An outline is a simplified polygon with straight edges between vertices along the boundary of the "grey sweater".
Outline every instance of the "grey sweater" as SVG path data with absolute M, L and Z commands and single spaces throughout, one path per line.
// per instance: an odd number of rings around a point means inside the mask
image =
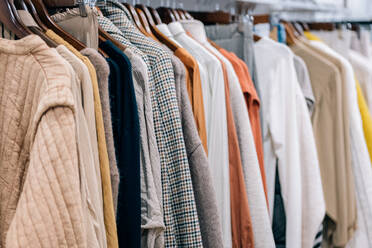
M 81 51 L 83 55 L 87 56 L 95 68 L 96 71 L 99 89 L 101 104 L 104 123 L 106 141 L 109 160 L 111 184 L 115 211 L 116 213 L 117 207 L 118 194 L 119 180 L 119 174 L 115 154 L 115 150 L 113 136 L 111 116 L 109 95 L 108 91 L 108 87 L 109 67 L 105 59 L 95 50 L 90 48 L 86 48 Z

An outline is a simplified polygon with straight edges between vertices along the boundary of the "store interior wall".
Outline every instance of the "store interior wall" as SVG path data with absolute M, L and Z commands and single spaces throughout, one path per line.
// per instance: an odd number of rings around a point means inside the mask
M 195 11 L 209 11 L 222 10 L 232 12 L 234 8 L 234 1 L 230 0 L 137 0 L 136 3 L 141 3 L 148 4 L 154 7 L 165 6 L 180 8 Z M 333 5 L 337 8 L 342 8 L 346 7 L 348 14 L 354 17 L 359 17 L 372 18 L 372 0 L 270 0 L 270 2 L 274 2 L 280 5 L 281 2 L 288 2 L 292 1 L 299 2 L 315 2 L 319 4 L 324 4 Z
M 353 16 L 366 17 L 372 17 L 372 0 L 347 0 L 346 4 L 348 9 L 350 9 L 351 12 Z

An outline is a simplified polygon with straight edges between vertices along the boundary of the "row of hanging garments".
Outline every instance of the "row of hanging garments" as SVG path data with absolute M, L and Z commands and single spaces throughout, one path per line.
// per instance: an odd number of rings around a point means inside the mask
M 277 247 L 310 247 L 315 233 L 316 239 L 313 247 L 372 247 L 370 198 L 372 186 L 371 153 L 371 133 L 372 121 L 370 112 L 371 78 L 371 32 L 370 23 L 337 23 L 337 29 L 335 23 L 307 23 L 282 21 L 274 25 L 268 25 L 263 15 L 258 17 L 257 26 L 261 25 L 262 37 L 255 35 L 254 51 L 256 56 L 257 79 L 261 94 L 263 140 L 265 167 L 274 238 Z M 211 35 L 215 35 L 214 30 L 217 26 L 211 29 Z M 219 40 L 218 34 L 215 38 Z
M 75 0 L 2 0 L 0 4 L 0 138 L 0 247 L 235 247 L 372 247 L 372 179 L 371 155 L 372 151 L 372 120 L 369 110 L 372 106 L 370 32 L 345 30 L 311 31 L 307 24 L 283 22 L 264 32 L 259 32 L 259 24 L 243 19 L 238 22 L 222 25 L 203 25 L 204 14 L 162 7 L 156 9 L 140 4 L 135 6 L 116 0 L 79 1 Z M 217 18 L 228 16 L 220 11 Z

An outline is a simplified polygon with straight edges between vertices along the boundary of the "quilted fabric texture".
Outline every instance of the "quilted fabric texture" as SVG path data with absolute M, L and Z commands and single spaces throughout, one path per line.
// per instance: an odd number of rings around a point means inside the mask
M 124 6 L 117 1 L 109 0 L 98 0 L 97 5 L 105 16 L 112 21 L 129 41 L 148 56 L 150 67 L 153 73 L 154 85 L 150 86 L 152 101 L 153 103 L 157 102 L 158 108 L 154 107 L 153 111 L 156 136 L 161 160 L 161 165 L 163 192 L 164 219 L 166 227 L 165 234 L 165 247 L 202 247 L 202 243 L 200 231 L 188 161 L 185 147 L 176 95 L 174 78 L 170 55 L 166 52 L 156 43 L 147 38 L 137 30 L 130 20 L 130 15 Z
M 0 39 L 0 129 L 1 133 L 0 142 L 1 149 L 0 158 L 1 163 L 0 170 L 0 227 L 1 247 L 86 247 L 86 237 L 83 225 L 83 220 L 78 157 L 76 144 L 75 105 L 71 87 L 71 79 L 58 54 L 53 49 L 49 49 L 43 41 L 37 36 L 32 35 L 17 41 L 12 41 Z
M 104 129 L 104 124 L 103 119 L 98 85 L 96 72 L 93 66 L 88 58 L 84 56 L 79 52 L 71 45 L 56 34 L 51 30 L 47 30 L 45 34 L 50 38 L 56 42 L 65 46 L 78 58 L 85 64 L 88 69 L 90 76 L 93 90 L 95 117 L 97 132 L 98 152 L 100 164 L 100 169 L 102 184 L 102 190 L 104 218 L 106 229 L 107 247 L 118 247 L 117 228 L 116 228 L 114 207 L 113 203 L 111 187 L 110 170 L 109 165 L 109 161 L 105 136 Z

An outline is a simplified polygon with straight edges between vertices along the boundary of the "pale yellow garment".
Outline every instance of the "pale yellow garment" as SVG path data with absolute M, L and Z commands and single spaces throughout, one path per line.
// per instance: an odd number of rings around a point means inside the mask
M 309 40 L 318 41 L 322 41 L 319 37 L 312 33 L 308 31 L 304 31 L 304 33 L 305 37 Z
M 103 208 L 104 210 L 104 220 L 106 229 L 107 243 L 107 247 L 112 248 L 118 247 L 118 242 L 116 222 L 113 203 L 111 185 L 109 162 L 106 142 L 104 130 L 103 116 L 102 113 L 98 84 L 96 73 L 94 67 L 91 63 L 88 58 L 84 56 L 72 46 L 67 42 L 60 37 L 51 30 L 47 30 L 46 35 L 57 43 L 64 45 L 81 60 L 87 67 L 91 76 L 93 89 L 94 99 L 94 105 L 96 117 L 96 121 L 98 144 L 98 148 L 102 181 L 103 200 L 104 204 Z
M 342 65 L 340 61 L 314 46 L 305 40 L 302 42 L 298 42 L 291 47 L 296 54 L 303 58 L 308 67 L 313 89 L 317 104 L 312 118 L 314 133 L 317 143 L 324 194 L 326 202 L 326 209 L 328 218 L 326 218 L 327 233 L 324 238 L 324 243 L 325 247 L 340 247 L 344 247 L 352 237 L 356 228 L 357 221 L 355 187 L 351 161 L 349 118 L 347 111 L 347 101 L 345 101 L 347 96 L 346 85 L 341 73 L 342 69 Z
M 357 91 L 358 103 L 363 125 L 364 134 L 368 149 L 371 161 L 372 161 L 372 118 L 370 113 L 365 99 L 362 92 L 359 82 L 356 80 Z
M 368 149 L 371 161 L 372 161 L 372 118 L 367 105 L 361 89 L 358 80 L 356 80 L 357 86 L 358 101 L 359 109 L 361 114 L 363 125 L 364 134 Z M 306 31 L 305 30 L 304 34 L 307 39 L 317 41 L 322 41 L 319 37 L 310 32 Z

